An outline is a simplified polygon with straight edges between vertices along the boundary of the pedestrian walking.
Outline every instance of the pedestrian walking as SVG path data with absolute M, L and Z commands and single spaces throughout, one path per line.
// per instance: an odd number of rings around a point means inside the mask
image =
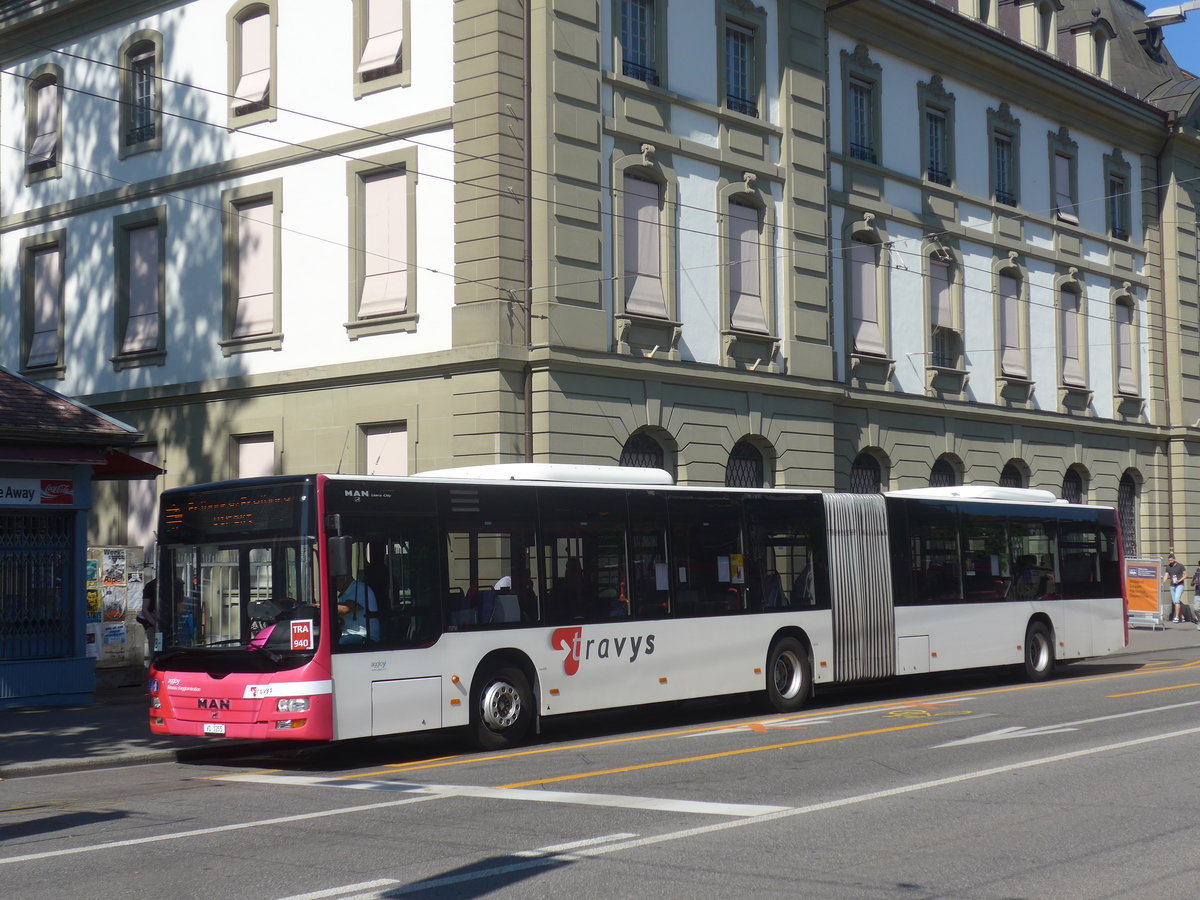
M 1172 612 L 1170 621 L 1174 623 L 1183 623 L 1182 597 L 1185 584 L 1186 570 L 1182 563 L 1178 562 L 1175 555 L 1171 552 L 1168 556 L 1168 561 L 1163 580 L 1170 585 L 1172 601 Z
M 1200 599 L 1200 561 L 1199 559 L 1191 578 L 1191 585 L 1193 586 L 1194 594 L 1192 607 L 1193 617 L 1197 625 L 1197 630 L 1200 630 Z
M 145 664 L 149 665 L 155 651 L 155 646 L 157 627 L 157 579 L 152 579 L 145 583 L 142 592 L 142 607 L 137 616 L 137 622 L 143 626 L 146 638 L 146 647 Z

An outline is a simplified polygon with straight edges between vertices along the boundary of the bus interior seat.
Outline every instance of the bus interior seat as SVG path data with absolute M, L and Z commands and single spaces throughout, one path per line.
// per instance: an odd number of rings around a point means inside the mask
M 491 623 L 513 623 L 521 621 L 520 605 L 516 594 L 502 593 L 495 596 L 490 619 Z

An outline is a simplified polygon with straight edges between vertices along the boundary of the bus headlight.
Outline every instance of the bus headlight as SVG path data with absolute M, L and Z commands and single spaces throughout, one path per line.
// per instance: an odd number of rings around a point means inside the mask
M 281 698 L 277 700 L 277 712 L 304 712 L 309 710 L 310 706 L 310 698 Z

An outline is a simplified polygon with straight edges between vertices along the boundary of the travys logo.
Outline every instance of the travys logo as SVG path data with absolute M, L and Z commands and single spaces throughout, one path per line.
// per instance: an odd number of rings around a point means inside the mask
M 553 649 L 567 651 L 562 665 L 567 676 L 575 676 L 583 660 L 608 660 L 627 659 L 631 664 L 640 657 L 652 655 L 655 648 L 655 634 L 615 637 L 583 638 L 583 626 L 557 628 L 551 635 L 551 645 Z

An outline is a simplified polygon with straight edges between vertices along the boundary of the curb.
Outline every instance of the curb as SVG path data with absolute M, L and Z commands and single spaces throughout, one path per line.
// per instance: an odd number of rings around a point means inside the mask
M 71 759 L 67 758 L 42 760 L 0 767 L 0 781 L 40 775 L 65 774 L 91 770 L 168 762 L 194 763 L 210 759 L 222 759 L 261 754 L 283 746 L 295 746 L 295 742 L 260 742 L 240 741 L 213 745 L 145 750 L 135 750 L 109 755 Z

